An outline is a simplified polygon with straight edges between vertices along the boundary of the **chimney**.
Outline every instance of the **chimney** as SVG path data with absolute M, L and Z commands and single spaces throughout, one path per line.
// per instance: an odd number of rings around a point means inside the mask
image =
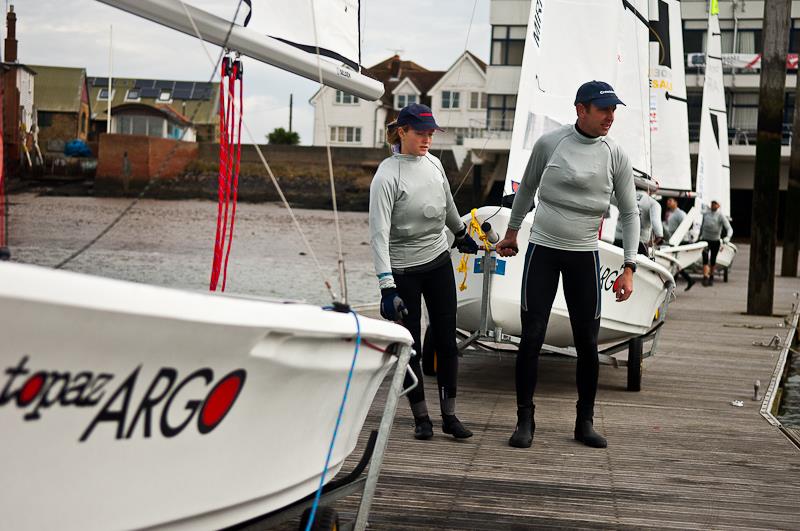
M 401 61 L 399 55 L 392 56 L 392 61 L 390 64 L 390 79 L 395 80 L 399 79 L 401 72 Z
M 16 16 L 13 5 L 10 5 L 6 23 L 7 31 L 7 36 L 4 43 L 4 53 L 5 61 L 9 63 L 16 63 L 18 59 L 17 56 L 17 47 L 18 43 L 16 37 Z

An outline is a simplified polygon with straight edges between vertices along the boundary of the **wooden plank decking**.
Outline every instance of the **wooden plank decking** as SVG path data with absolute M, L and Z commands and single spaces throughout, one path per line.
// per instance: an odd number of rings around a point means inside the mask
M 535 446 L 526 450 L 510 448 L 506 442 L 516 422 L 512 356 L 467 355 L 461 360 L 458 415 L 476 434 L 468 441 L 456 441 L 442 434 L 435 420 L 433 441 L 415 441 L 412 436 L 412 421 L 407 405 L 401 402 L 370 518 L 371 529 L 673 528 L 678 529 L 800 529 L 800 450 L 759 415 L 760 402 L 752 401 L 754 379 L 767 386 L 779 351 L 753 345 L 754 341 L 768 340 L 775 332 L 785 338 L 787 329 L 776 327 L 782 318 L 745 316 L 748 246 L 741 246 L 728 283 L 705 288 L 698 283 L 687 293 L 679 283 L 678 299 L 671 305 L 657 356 L 647 359 L 641 393 L 625 392 L 626 371 L 602 365 L 595 425 L 609 440 L 608 450 L 585 448 L 572 439 L 575 400 L 574 363 L 542 361 L 537 395 Z M 782 315 L 790 311 L 794 291 L 800 290 L 799 279 L 777 278 L 775 312 Z M 359 497 L 352 496 L 336 505 L 344 517 L 352 517 Z M 430 410 L 438 408 L 433 378 L 425 380 Z M 376 400 L 366 427 L 377 426 L 383 400 Z M 743 400 L 744 407 L 732 407 L 731 400 Z

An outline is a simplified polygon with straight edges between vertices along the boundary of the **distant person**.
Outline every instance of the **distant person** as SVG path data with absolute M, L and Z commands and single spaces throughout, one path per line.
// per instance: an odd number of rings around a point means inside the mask
M 666 221 L 664 229 L 664 240 L 668 241 L 684 220 L 686 216 L 686 212 L 679 208 L 676 198 L 669 197 L 666 202 Z M 691 290 L 695 282 L 685 270 L 681 269 L 678 273 L 687 283 L 685 291 Z M 688 232 L 681 243 L 688 243 Z
M 704 241 L 708 243 L 708 247 L 702 251 L 703 269 L 703 286 L 713 286 L 716 260 L 721 244 L 729 242 L 733 234 L 733 230 L 726 216 L 719 210 L 720 206 L 718 201 L 712 200 L 710 204 L 710 208 L 703 211 L 699 237 L 699 241 Z M 725 229 L 725 236 L 722 238 L 722 230 Z
M 498 255 L 508 257 L 518 254 L 517 235 L 524 217 L 531 209 L 537 190 L 539 195 L 525 258 L 521 290 L 521 313 L 522 335 L 516 360 L 517 424 L 509 442 L 510 446 L 524 448 L 531 446 L 535 429 L 533 397 L 537 380 L 539 354 L 543 344 L 552 307 L 561 277 L 577 354 L 576 384 L 578 393 L 574 438 L 587 446 L 605 448 L 608 441 L 592 427 L 598 380 L 599 364 L 597 347 L 601 312 L 598 242 L 598 232 L 613 193 L 619 206 L 619 221 L 623 228 L 624 260 L 618 283 L 613 287 L 619 302 L 629 298 L 633 290 L 633 274 L 636 269 L 636 252 L 639 224 L 631 162 L 620 146 L 607 135 L 614 120 L 616 106 L 622 103 L 609 84 L 597 81 L 584 83 L 577 91 L 575 102 L 577 121 L 560 127 L 541 136 L 535 143 L 513 204 L 505 237 L 495 245 Z
M 439 128 L 429 107 L 419 104 L 411 104 L 401 110 L 395 123 L 390 125 L 387 136 L 394 153 L 381 163 L 373 179 L 370 190 L 369 222 L 374 263 L 381 291 L 380 315 L 389 320 L 399 322 L 411 332 L 416 352 L 421 354 L 421 298 L 425 298 L 437 359 L 437 377 L 443 432 L 460 439 L 471 437 L 473 433 L 463 425 L 455 415 L 457 386 L 458 352 L 456 341 L 456 300 L 455 281 L 445 226 L 455 234 L 454 246 L 464 253 L 476 253 L 479 247 L 469 235 L 453 201 L 448 180 L 439 159 L 429 153 L 433 135 Z M 434 436 L 425 398 L 419 354 L 411 359 L 410 364 L 420 384 L 408 394 L 415 423 L 415 438 L 425 440 Z M 406 387 L 412 380 L 407 376 Z
M 637 253 L 650 257 L 650 247 L 656 246 L 663 241 L 663 228 L 661 220 L 661 206 L 656 200 L 652 198 L 646 190 L 636 190 L 636 198 L 640 224 L 640 228 Z M 623 247 L 623 227 L 618 223 L 615 230 L 615 245 L 619 247 Z

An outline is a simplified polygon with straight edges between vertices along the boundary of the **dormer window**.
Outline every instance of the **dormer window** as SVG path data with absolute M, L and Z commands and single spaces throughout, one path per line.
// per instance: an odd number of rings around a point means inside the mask
M 171 101 L 171 91 L 169 90 L 161 90 L 158 97 L 158 101 L 161 102 L 167 102 Z
M 108 101 L 109 99 L 109 92 L 108 88 L 101 88 L 99 92 L 98 91 L 97 100 L 100 101 Z M 112 89 L 111 98 L 113 99 L 114 92 Z
M 125 100 L 128 101 L 139 101 L 141 96 L 140 91 L 137 87 L 133 89 L 129 89 L 127 92 Z
M 395 106 L 397 110 L 399 110 L 406 106 L 417 102 L 417 95 L 413 94 L 409 95 L 399 94 L 395 96 L 396 100 L 396 104 Z

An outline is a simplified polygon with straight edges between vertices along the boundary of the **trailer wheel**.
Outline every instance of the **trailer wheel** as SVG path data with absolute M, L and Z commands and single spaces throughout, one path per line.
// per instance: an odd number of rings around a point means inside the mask
M 726 266 L 723 271 L 723 279 L 726 284 L 728 281 L 728 269 Z
M 637 337 L 629 341 L 627 368 L 627 390 L 633 392 L 637 392 L 641 390 L 642 369 L 643 357 L 643 342 L 641 338 Z
M 423 374 L 429 376 L 435 376 L 437 369 L 437 356 L 432 335 L 432 330 L 430 326 L 428 326 L 424 336 L 422 348 L 422 366 Z
M 331 507 L 325 506 L 319 506 L 315 515 L 314 521 L 311 527 L 311 531 L 338 531 L 339 527 L 339 519 L 337 511 Z M 301 531 L 305 531 L 310 517 L 311 509 L 310 507 L 303 512 L 300 523 L 299 530 Z

